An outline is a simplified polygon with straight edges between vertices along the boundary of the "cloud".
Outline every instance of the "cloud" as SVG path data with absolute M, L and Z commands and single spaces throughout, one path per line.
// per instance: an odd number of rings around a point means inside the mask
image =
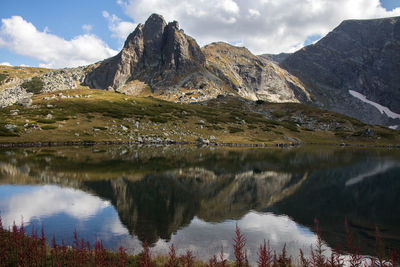
M 0 65 L 7 66 L 13 66 L 8 62 L 1 62 Z
M 93 28 L 93 26 L 89 24 L 84 24 L 83 26 L 82 24 L 82 29 L 87 32 L 90 32 Z
M 39 66 L 52 68 L 80 66 L 90 64 L 114 55 L 118 52 L 112 49 L 105 43 L 95 35 L 89 34 L 79 35 L 70 40 L 66 40 L 53 34 L 49 34 L 46 30 L 42 32 L 38 31 L 32 23 L 25 21 L 21 16 L 13 16 L 12 18 L 2 19 L 2 25 L 0 31 L 0 45 L 2 44 L 14 53 L 37 59 L 42 62 Z
M 103 11 L 102 13 L 103 17 L 107 19 L 108 21 L 108 27 L 112 34 L 111 36 L 118 39 L 125 40 L 130 33 L 133 32 L 137 25 L 136 23 L 126 21 L 122 21 L 119 17 L 114 14 L 110 15 L 107 11 Z
M 151 13 L 158 13 L 162 15 L 169 21 L 178 20 L 182 28 L 202 45 L 215 41 L 223 41 L 231 43 L 241 39 L 244 45 L 256 54 L 268 52 L 274 53 L 294 51 L 303 46 L 308 37 L 320 35 L 324 36 L 341 22 L 346 19 L 365 19 L 400 15 L 400 7 L 389 12 L 383 8 L 379 0 L 338 0 L 334 1 L 320 0 L 309 0 L 305 1 L 293 0 L 281 0 L 277 1 L 265 0 L 168 0 L 118 0 L 117 2 L 124 10 L 127 15 L 137 22 L 144 22 Z

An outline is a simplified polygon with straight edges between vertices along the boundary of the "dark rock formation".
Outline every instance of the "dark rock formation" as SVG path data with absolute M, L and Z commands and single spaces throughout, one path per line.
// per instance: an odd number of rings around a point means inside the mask
M 381 113 L 373 105 L 365 103 L 349 94 L 349 89 L 365 95 L 367 99 L 389 108 L 393 112 L 400 114 L 400 17 L 368 20 L 353 20 L 345 21 L 325 37 L 315 44 L 306 47 L 296 52 L 283 61 L 281 66 L 301 79 L 307 86 L 316 105 L 331 110 L 349 115 L 368 123 L 388 125 L 400 124 L 400 120 L 391 118 Z
M 174 21 L 167 25 L 163 17 L 154 13 L 148 19 L 144 25 L 139 24 L 133 33 L 129 35 L 122 50 L 119 54 L 96 65 L 88 74 L 84 83 L 94 88 L 113 90 L 118 90 L 125 86 L 130 81 L 138 80 L 147 84 L 151 87 L 153 91 L 157 91 L 160 86 L 170 86 L 175 85 L 177 81 L 196 71 L 205 67 L 205 58 L 195 40 L 185 34 L 179 27 L 178 23 Z

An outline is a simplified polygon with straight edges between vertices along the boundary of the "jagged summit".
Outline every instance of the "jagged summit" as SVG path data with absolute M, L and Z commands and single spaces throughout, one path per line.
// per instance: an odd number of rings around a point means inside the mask
M 117 55 L 100 63 L 89 72 L 85 80 L 86 84 L 95 88 L 113 90 L 123 90 L 125 85 L 130 82 L 136 81 L 140 81 L 142 86 L 150 86 L 153 91 L 157 91 L 161 86 L 172 86 L 179 80 L 194 72 L 199 70 L 205 67 L 205 59 L 198 45 L 194 39 L 186 35 L 183 31 L 179 29 L 179 24 L 175 21 L 167 24 L 162 16 L 157 14 L 152 14 L 144 24 L 139 24 L 135 30 L 128 37 L 121 52 Z M 137 88 L 137 83 L 131 85 Z

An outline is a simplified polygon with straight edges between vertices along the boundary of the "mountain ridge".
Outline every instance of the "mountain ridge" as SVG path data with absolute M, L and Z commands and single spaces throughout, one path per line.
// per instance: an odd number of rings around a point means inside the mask
M 144 25 L 140 23 L 133 33 L 129 35 L 122 50 L 117 56 L 105 60 L 92 68 L 88 73 L 84 83 L 92 88 L 112 90 L 125 93 L 140 93 L 141 88 L 132 88 L 137 86 L 148 87 L 154 93 L 164 99 L 174 101 L 193 102 L 202 101 L 216 97 L 221 94 L 233 94 L 253 100 L 261 99 L 273 102 L 300 102 L 300 98 L 307 99 L 308 94 L 301 82 L 284 71 L 277 65 L 267 60 L 257 57 L 245 48 L 240 48 L 221 42 L 210 44 L 200 49 L 195 39 L 185 34 L 176 21 L 167 24 L 162 16 L 157 14 L 152 14 Z M 188 92 L 190 96 L 189 100 L 185 97 Z M 186 91 L 182 96 L 181 91 Z

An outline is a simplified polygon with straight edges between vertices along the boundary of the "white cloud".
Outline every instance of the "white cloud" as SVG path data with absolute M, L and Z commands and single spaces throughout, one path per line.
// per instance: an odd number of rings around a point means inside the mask
M 1 62 L 0 65 L 9 66 L 13 66 L 8 62 Z
M 49 34 L 47 30 L 42 32 L 38 30 L 32 23 L 25 21 L 21 16 L 14 16 L 7 19 L 2 19 L 2 25 L 0 31 L 0 37 L 3 41 L 3 45 L 13 52 L 22 55 L 37 59 L 43 63 L 39 66 L 55 68 L 62 67 L 71 67 L 85 65 L 107 58 L 116 54 L 116 51 L 108 47 L 109 46 L 96 36 L 92 34 L 79 35 L 70 40 L 66 40 L 53 34 Z
M 93 26 L 89 24 L 84 24 L 83 26 L 82 24 L 82 29 L 87 32 L 90 32 L 93 28 Z
M 108 21 L 108 27 L 112 34 L 111 36 L 115 38 L 118 38 L 122 40 L 125 40 L 130 33 L 133 32 L 137 25 L 136 23 L 126 21 L 122 21 L 119 17 L 114 14 L 110 15 L 107 11 L 103 11 L 102 13 L 103 17 L 107 19 Z
M 164 16 L 168 21 L 177 20 L 185 31 L 194 37 L 202 45 L 217 41 L 223 41 L 231 43 L 237 40 L 243 40 L 244 45 L 256 54 L 265 52 L 274 53 L 292 51 L 302 47 L 307 37 L 315 35 L 325 35 L 345 19 L 362 19 L 395 16 L 400 15 L 400 7 L 389 12 L 383 8 L 379 0 L 338 0 L 334 1 L 322 0 L 309 0 L 305 1 L 295 0 L 281 0 L 277 1 L 265 0 L 176 0 L 123 0 L 116 1 L 134 21 L 144 22 L 151 13 L 158 13 Z

